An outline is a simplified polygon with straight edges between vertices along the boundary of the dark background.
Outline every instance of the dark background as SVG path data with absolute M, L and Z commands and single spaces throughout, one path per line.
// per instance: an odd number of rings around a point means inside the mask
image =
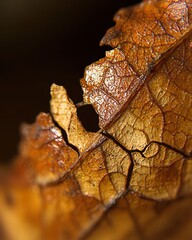
M 38 113 L 42 111 L 49 112 L 49 102 L 50 98 L 49 91 L 50 86 L 53 82 L 63 85 L 67 88 L 69 95 L 75 103 L 82 101 L 82 92 L 80 87 L 79 80 L 83 75 L 85 67 L 95 61 L 104 56 L 107 47 L 99 47 L 99 42 L 102 37 L 108 28 L 114 25 L 112 19 L 114 14 L 119 8 L 133 4 L 140 1 L 116 0 L 0 0 L 0 162 L 8 162 L 16 153 L 19 140 L 19 127 L 22 122 L 32 123 Z M 91 108 L 79 111 L 80 117 L 89 130 L 97 130 L 97 125 L 96 118 Z

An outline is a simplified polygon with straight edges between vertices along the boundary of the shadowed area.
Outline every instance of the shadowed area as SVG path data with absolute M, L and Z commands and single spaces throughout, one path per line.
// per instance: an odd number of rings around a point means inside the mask
M 140 1 L 124 1 L 126 0 L 114 1 L 108 0 L 102 1 L 84 0 L 78 1 L 72 0 L 68 1 L 50 0 L 44 1 L 30 0 L 26 1 L 22 0 L 15 1 L 11 0 L 1 0 L 0 5 L 0 99 L 1 109 L 0 136 L 0 161 L 5 162 L 9 160 L 16 154 L 19 137 L 19 127 L 22 122 L 34 122 L 36 116 L 40 111 L 49 112 L 49 91 L 50 85 L 54 82 L 65 86 L 74 102 L 82 101 L 82 92 L 79 83 L 79 79 L 83 76 L 84 68 L 89 64 L 104 56 L 105 47 L 99 47 L 99 42 L 108 28 L 114 24 L 111 19 L 116 11 L 121 7 L 133 4 Z M 85 123 L 86 125 L 86 114 L 81 114 Z

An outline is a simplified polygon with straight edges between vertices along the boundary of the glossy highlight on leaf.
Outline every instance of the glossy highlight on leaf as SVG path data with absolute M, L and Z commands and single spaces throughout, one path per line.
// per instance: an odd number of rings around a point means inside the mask
M 81 81 L 83 92 L 84 104 L 92 104 L 98 114 L 100 130 L 95 133 L 86 131 L 78 118 L 76 106 L 68 96 L 64 87 L 53 84 L 51 88 L 51 114 L 40 113 L 33 125 L 23 125 L 21 132 L 22 136 L 19 153 L 11 167 L 0 181 L 0 225 L 3 232 L 3 240 L 15 240 L 70 239 L 75 240 L 80 239 L 87 240 L 102 239 L 106 240 L 133 239 L 192 239 L 192 207 L 192 51 L 192 5 L 190 0 L 146 0 L 136 6 L 121 9 L 115 16 L 116 25 L 109 29 L 101 41 L 101 45 L 105 44 L 109 45 L 114 49 L 107 51 L 105 57 L 88 66 Z M 60 128 L 67 134 L 67 142 L 63 137 Z M 54 120 L 59 126 L 55 127 Z

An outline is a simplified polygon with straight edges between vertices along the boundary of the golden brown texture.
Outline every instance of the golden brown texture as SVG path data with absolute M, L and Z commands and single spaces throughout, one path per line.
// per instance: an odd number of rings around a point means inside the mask
M 84 101 L 92 103 L 99 115 L 100 121 L 100 125 L 103 126 L 110 123 L 113 116 L 116 115 L 125 103 L 127 105 L 144 82 L 151 78 L 151 74 L 156 66 L 166 57 L 166 53 L 175 49 L 186 35 L 190 33 L 192 18 L 191 1 L 179 1 L 175 0 L 157 1 L 146 1 L 134 7 L 120 10 L 115 16 L 116 26 L 108 30 L 101 42 L 102 45 L 107 44 L 116 48 L 106 53 L 106 57 L 87 67 L 85 72 L 85 76 L 81 81 L 84 92 Z
M 68 98 L 66 91 L 62 86 L 52 85 L 51 90 L 51 112 L 54 119 L 66 133 L 68 143 L 65 142 L 59 129 L 53 122 L 50 115 L 41 113 L 33 125 L 23 127 L 19 154 L 7 177 L 2 178 L 0 188 L 0 223 L 4 232 L 6 240 L 79 239 L 115 239 L 192 239 L 191 225 L 192 221 L 191 205 L 192 201 L 192 139 L 192 50 L 191 16 L 192 8 L 190 1 L 173 0 L 146 1 L 134 7 L 120 10 L 115 16 L 116 26 L 110 29 L 102 40 L 100 44 L 110 44 L 114 49 L 106 52 L 106 57 L 91 65 L 86 68 L 84 77 L 81 82 L 84 93 L 84 101 L 93 104 L 99 116 L 100 131 L 92 133 L 86 131 L 77 116 L 75 104 Z

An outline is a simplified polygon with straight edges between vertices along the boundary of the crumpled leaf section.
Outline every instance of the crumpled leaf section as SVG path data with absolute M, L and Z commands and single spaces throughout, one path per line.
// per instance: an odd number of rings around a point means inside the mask
M 99 116 L 100 126 L 103 127 L 110 123 L 112 118 L 119 113 L 121 108 L 125 108 L 125 104 L 127 105 L 144 82 L 151 77 L 154 67 L 159 65 L 169 51 L 173 50 L 191 30 L 192 16 L 191 0 L 180 1 L 178 0 L 169 0 L 165 1 L 144 1 L 142 4 L 120 10 L 115 16 L 116 26 L 109 29 L 101 41 L 101 45 L 107 44 L 116 49 L 106 52 L 106 57 L 91 65 L 86 68 L 84 77 L 81 82 L 84 93 L 84 101 L 93 105 Z M 103 107 L 107 104 L 107 108 Z
M 134 163 L 134 169 L 131 180 L 130 185 L 131 189 L 132 189 L 136 192 L 138 192 L 144 196 L 153 199 L 160 199 L 158 200 L 167 199 L 175 199 L 177 196 L 180 188 L 180 184 L 182 176 L 181 174 L 184 158 L 181 154 L 179 154 L 173 150 L 164 146 L 155 143 L 151 143 L 145 150 L 143 153 L 139 152 L 134 152 L 132 155 Z
M 88 146 L 97 134 L 88 132 L 84 129 L 82 125 L 77 116 L 76 108 L 72 101 L 68 98 L 66 90 L 61 86 L 57 86 L 56 84 L 53 84 L 51 88 L 51 97 L 52 95 L 51 104 L 51 111 L 53 115 L 53 116 L 58 123 L 66 132 L 68 139 L 69 143 L 74 144 L 72 145 L 76 146 L 80 153 L 85 151 Z
M 99 124 L 101 129 L 95 133 L 86 131 L 78 118 L 76 106 L 68 96 L 64 87 L 53 84 L 51 88 L 51 115 L 42 113 L 37 117 L 35 124 L 23 125 L 19 154 L 6 177 L 0 179 L 0 221 L 6 240 L 18 240 L 103 239 L 117 240 L 122 239 L 192 239 L 191 227 L 192 221 L 191 205 L 192 181 L 192 62 L 191 1 L 170 0 L 146 1 L 134 7 L 120 10 L 115 16 L 116 26 L 110 29 L 102 40 L 100 44 L 110 44 L 114 49 L 105 53 L 106 57 L 91 65 L 86 68 L 84 77 L 81 82 L 84 93 L 84 102 L 93 104 L 99 116 Z M 65 141 L 57 124 L 65 131 L 67 137 Z
M 161 65 L 151 77 L 150 81 L 145 83 L 140 91 L 136 95 L 127 108 L 121 115 L 117 121 L 110 127 L 107 130 L 114 138 L 129 150 L 136 149 L 142 150 L 148 144 L 153 141 L 164 143 L 180 151 L 188 157 L 191 153 L 191 141 L 192 131 L 191 127 L 192 121 L 191 102 L 192 90 L 191 92 L 192 62 L 192 54 L 191 49 L 192 35 L 190 34 L 177 48 L 174 52 L 167 56 L 167 57 Z M 131 136 L 131 140 L 128 141 L 129 136 Z
M 77 152 L 67 145 L 62 136 L 61 130 L 55 126 L 50 115 L 48 114 L 42 113 L 38 115 L 35 123 L 31 125 L 25 124 L 22 127 L 22 140 L 20 144 L 20 153 L 19 157 L 15 162 L 16 168 L 19 170 L 23 164 L 28 168 L 28 178 L 30 174 L 30 181 L 35 182 L 42 185 L 45 185 L 49 183 L 54 182 L 61 178 L 73 165 L 77 161 L 78 157 Z
M 139 78 L 137 74 L 129 64 L 128 64 L 122 51 L 116 48 L 116 49 L 106 52 L 106 57 L 91 65 L 86 68 L 84 77 L 81 81 L 82 88 L 84 92 L 84 102 L 93 104 L 96 111 L 99 115 L 99 121 L 100 127 L 106 125 L 120 108 L 125 103 L 126 99 L 131 98 L 131 97 L 138 86 L 141 82 L 143 80 Z

